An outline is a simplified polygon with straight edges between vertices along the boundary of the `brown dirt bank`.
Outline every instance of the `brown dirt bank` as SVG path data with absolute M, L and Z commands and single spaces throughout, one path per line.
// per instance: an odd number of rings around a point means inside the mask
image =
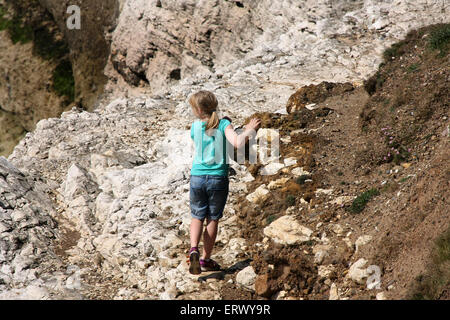
M 336 284 L 341 298 L 352 299 L 375 299 L 376 294 L 382 292 L 387 299 L 431 298 L 426 292 L 416 292 L 432 286 L 434 291 L 432 298 L 446 299 L 449 291 L 448 273 L 442 271 L 448 264 L 449 257 L 441 253 L 440 284 L 418 286 L 417 282 L 433 279 L 432 252 L 436 251 L 436 241 L 450 227 L 449 200 L 450 163 L 449 144 L 449 56 L 444 49 L 435 49 L 430 44 L 442 26 L 427 27 L 410 33 L 405 40 L 385 52 L 385 60 L 378 72 L 361 87 L 354 88 L 347 84 L 336 86 L 346 88 L 333 94 L 327 83 L 302 88 L 288 100 L 289 115 L 258 114 L 263 119 L 262 126 L 278 129 L 282 138 L 291 137 L 290 143 L 281 143 L 280 152 L 282 158 L 295 157 L 298 165 L 311 173 L 308 182 L 292 175 L 291 168 L 270 176 L 258 175 L 258 167 L 249 167 L 256 179 L 247 185 L 249 194 L 262 184 L 284 177 L 289 179 L 282 188 L 270 192 L 270 196 L 263 203 L 251 204 L 242 194 L 235 208 L 238 213 L 243 237 L 248 239 L 253 260 L 252 265 L 257 275 L 255 294 L 231 284 L 225 285 L 221 293 L 225 299 L 274 298 L 280 297 L 296 299 L 328 299 L 332 282 Z M 312 240 L 300 245 L 282 246 L 264 238 L 263 229 L 277 218 L 287 214 L 294 215 L 300 224 L 313 230 Z M 360 258 L 366 258 L 370 264 L 380 266 L 382 273 L 380 290 L 367 290 L 366 286 L 354 283 L 346 278 L 349 266 Z M 325 234 L 333 248 L 322 263 L 314 263 L 314 247 L 321 244 L 318 240 Z M 369 243 L 355 250 L 355 241 L 362 235 L 369 235 L 373 237 Z M 333 201 L 342 196 L 352 196 L 358 200 L 337 205 Z M 330 267 L 332 271 L 326 278 L 318 277 L 318 269 L 322 266 Z M 441 243 L 441 252 L 449 247 L 445 236 Z M 330 196 L 316 191 L 320 189 L 333 189 Z M 310 110 L 303 107 L 316 102 L 318 109 Z M 367 190 L 376 190 L 372 196 L 367 198 Z M 336 229 L 336 224 L 343 228 L 342 232 Z M 293 101 L 299 101 L 298 106 L 293 107 Z

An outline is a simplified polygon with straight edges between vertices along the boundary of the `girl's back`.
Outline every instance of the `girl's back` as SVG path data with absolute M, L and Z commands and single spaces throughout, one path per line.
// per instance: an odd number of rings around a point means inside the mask
M 191 175 L 214 175 L 227 176 L 228 174 L 229 165 L 227 159 L 227 146 L 225 134 L 225 129 L 232 123 L 226 119 L 221 119 L 216 130 L 214 129 L 207 133 L 206 130 L 206 122 L 200 121 L 195 121 L 191 127 L 191 138 L 193 139 L 195 147 L 195 151 L 193 165 L 191 171 Z

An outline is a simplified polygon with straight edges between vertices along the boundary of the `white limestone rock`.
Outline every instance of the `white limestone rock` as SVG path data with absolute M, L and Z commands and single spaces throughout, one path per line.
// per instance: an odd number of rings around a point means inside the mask
M 271 238 L 277 243 L 290 245 L 305 242 L 310 240 L 310 236 L 314 232 L 308 228 L 301 225 L 298 222 L 293 216 L 289 215 L 285 215 L 272 222 L 270 225 L 264 228 L 264 233 L 267 237 Z
M 267 189 L 265 184 L 261 184 L 253 193 L 247 195 L 246 198 L 249 201 L 256 204 L 260 203 L 267 199 L 269 196 L 269 192 L 271 192 Z
M 249 290 L 254 291 L 255 289 L 255 281 L 257 276 L 252 266 L 249 266 L 238 272 L 236 276 L 236 283 L 245 288 Z

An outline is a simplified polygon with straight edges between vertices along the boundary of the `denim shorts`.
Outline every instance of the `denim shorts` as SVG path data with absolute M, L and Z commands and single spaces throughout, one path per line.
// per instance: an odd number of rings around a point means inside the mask
M 191 216 L 196 219 L 203 220 L 207 218 L 210 220 L 218 220 L 222 217 L 229 190 L 229 180 L 227 176 L 209 175 L 204 175 L 194 176 L 190 175 L 190 198 Z

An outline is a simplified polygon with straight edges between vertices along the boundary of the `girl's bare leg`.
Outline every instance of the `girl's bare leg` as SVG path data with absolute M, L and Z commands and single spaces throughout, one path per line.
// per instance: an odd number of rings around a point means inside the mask
M 190 238 L 191 248 L 194 247 L 198 247 L 201 237 L 202 233 L 203 221 L 198 219 L 192 218 L 190 226 Z
M 204 234 L 203 235 L 204 244 L 203 251 L 203 259 L 209 259 L 211 256 L 212 250 L 214 246 L 218 230 L 218 221 L 216 220 L 207 220 Z

